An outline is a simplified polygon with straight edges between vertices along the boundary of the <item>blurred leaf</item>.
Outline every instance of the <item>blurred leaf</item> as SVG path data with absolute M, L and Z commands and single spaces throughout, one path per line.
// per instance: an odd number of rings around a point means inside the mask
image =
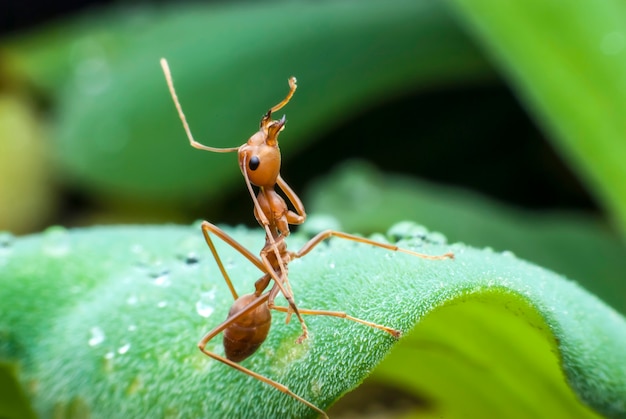
M 559 0 L 528 0 L 509 1 L 473 0 L 451 0 L 462 19 L 489 51 L 508 77 L 529 109 L 552 136 L 561 152 L 581 174 L 594 194 L 600 199 L 626 232 L 626 127 L 626 2 L 620 0 L 563 2 Z
M 4 236 L 0 256 L 0 300 L 9 302 L 0 306 L 0 335 L 2 339 L 0 360 L 21 366 L 20 380 L 32 398 L 36 411 L 43 416 L 164 417 L 307 417 L 315 412 L 274 389 L 201 355 L 194 344 L 200 336 L 224 318 L 232 300 L 197 228 L 169 227 L 96 228 L 68 231 L 53 227 L 43 234 L 17 239 Z M 394 382 L 406 382 L 426 394 L 449 381 L 478 392 L 477 382 L 489 381 L 481 398 L 447 400 L 457 406 L 433 406 L 439 411 L 458 412 L 461 404 L 482 418 L 505 412 L 522 417 L 537 412 L 556 417 L 589 417 L 593 414 L 577 397 L 602 414 L 617 417 L 626 415 L 626 369 L 623 349 L 626 345 L 626 320 L 572 282 L 511 256 L 457 245 L 432 244 L 443 237 L 426 233 L 423 238 L 406 237 L 399 245 L 433 254 L 454 250 L 456 260 L 430 261 L 336 239 L 291 264 L 290 273 L 296 300 L 300 307 L 337 310 L 407 331 L 417 327 L 398 349 L 399 359 L 411 358 L 414 365 L 426 351 L 431 372 L 442 370 L 442 375 L 403 374 L 410 370 L 396 364 Z M 293 344 L 300 331 L 297 321 L 285 326 L 282 315 L 277 315 L 268 342 L 243 365 L 289 386 L 292 390 L 323 408 L 360 382 L 391 348 L 395 340 L 381 332 L 348 321 L 318 316 L 306 317 L 312 336 L 302 345 Z M 250 290 L 259 272 L 226 244 L 217 245 L 239 291 Z M 263 243 L 263 235 L 242 229 L 226 230 L 251 250 Z M 411 235 L 418 227 L 405 225 L 392 228 L 394 236 Z M 290 239 L 294 249 L 305 242 L 304 236 L 295 233 Z M 490 351 L 484 353 L 478 342 L 488 342 Z M 209 349 L 221 352 L 218 340 Z M 451 362 L 459 367 L 459 381 Z M 512 413 L 509 406 L 525 408 Z M 562 372 L 574 391 L 568 388 Z
M 595 218 L 579 213 L 560 211 L 537 213 L 518 210 L 495 202 L 466 190 L 443 187 L 403 176 L 383 174 L 370 165 L 360 162 L 350 162 L 316 183 L 307 194 L 308 209 L 315 213 L 333 214 L 346 231 L 374 232 L 394 223 L 407 219 L 418 220 L 434 230 L 442 232 L 452 241 L 459 241 L 478 247 L 489 246 L 500 251 L 511 251 L 523 258 L 545 266 L 578 281 L 622 313 L 626 313 L 626 282 L 622 279 L 626 268 L 626 249 L 620 238 L 610 233 L 604 224 Z
M 9 419 L 14 418 L 29 419 L 35 417 L 34 413 L 31 408 L 23 390 L 17 380 L 18 374 L 15 370 L 15 366 L 8 363 L 0 362 L 0 417 Z M 4 346 L 7 340 L 6 336 L 0 336 L 0 345 Z M 0 348 L 0 353 L 6 353 L 7 348 Z
M 178 93 L 196 139 L 209 145 L 235 147 L 245 142 L 257 129 L 260 116 L 287 93 L 287 77 L 297 75 L 300 88 L 286 110 L 290 121 L 280 140 L 286 155 L 373 102 L 388 99 L 412 89 L 463 80 L 475 80 L 489 76 L 486 64 L 462 35 L 438 2 L 396 1 L 393 7 L 375 0 L 331 2 L 270 2 L 229 5 L 189 5 L 158 9 L 133 9 L 130 19 L 122 11 L 84 18 L 94 29 L 75 23 L 69 27 L 75 36 L 65 36 L 67 44 L 52 36 L 49 46 L 42 36 L 40 51 L 29 47 L 21 53 L 19 41 L 9 51 L 26 74 L 63 81 L 58 93 L 59 126 L 56 135 L 59 159 L 72 179 L 94 192 L 166 200 L 193 200 L 221 193 L 240 177 L 234 156 L 221 156 L 198 152 L 189 146 L 168 93 L 158 62 L 164 56 L 170 62 Z M 46 67 L 49 62 L 70 76 L 33 71 L 33 67 Z M 39 53 L 49 47 L 56 48 L 57 56 Z
M 33 104 L 22 96 L 5 93 L 0 96 L 0 230 L 11 229 L 15 234 L 41 227 L 42 220 L 55 204 L 50 177 L 51 168 L 46 156 L 48 152 L 47 131 L 37 116 Z

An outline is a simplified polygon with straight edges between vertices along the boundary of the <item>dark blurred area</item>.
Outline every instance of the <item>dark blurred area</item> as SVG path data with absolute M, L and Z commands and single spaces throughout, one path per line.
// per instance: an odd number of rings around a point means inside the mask
M 12 34 L 18 31 L 32 29 L 38 25 L 48 23 L 54 20 L 63 18 L 89 9 L 92 7 L 115 3 L 110 1 L 102 0 L 89 0 L 57 1 L 53 2 L 31 1 L 26 0 L 24 1 L 12 1 L 6 2 L 3 6 L 3 12 L 0 16 L 0 30 L 2 35 Z
M 320 138 L 297 150 L 283 163 L 283 176 L 301 196 L 305 195 L 311 181 L 325 175 L 344 160 L 356 158 L 368 160 L 385 172 L 402 173 L 436 182 L 468 188 L 515 206 L 536 210 L 552 208 L 598 211 L 596 205 L 572 172 L 553 149 L 504 83 L 491 80 L 483 83 L 428 89 L 418 92 L 409 91 L 361 111 L 342 121 L 341 125 L 321 130 Z M 91 214 L 99 214 L 95 222 L 157 222 L 170 221 L 184 222 L 201 218 L 207 218 L 230 224 L 256 224 L 250 214 L 251 205 L 247 191 L 242 182 L 236 187 L 224 186 L 220 200 L 199 198 L 185 206 L 159 212 L 152 209 L 153 204 L 123 203 L 114 209 L 72 184 L 57 184 L 59 201 L 52 216 L 44 219 L 45 224 L 81 225 L 94 222 Z M 12 35 L 33 29 L 40 25 L 66 18 L 116 2 L 94 1 L 62 1 L 50 3 L 26 2 L 11 2 L 1 17 L 2 35 Z M 232 145 L 242 144 L 247 138 L 232 139 Z M 32 232 L 45 226 L 34 223 Z M 388 138 L 402 139 L 401 142 L 389 143 Z M 121 212 L 112 216 L 102 215 L 112 211 Z M 290 135 L 289 123 L 283 137 Z M 251 127 L 257 121 L 247 121 Z M 335 147 L 341 141 L 341 149 Z

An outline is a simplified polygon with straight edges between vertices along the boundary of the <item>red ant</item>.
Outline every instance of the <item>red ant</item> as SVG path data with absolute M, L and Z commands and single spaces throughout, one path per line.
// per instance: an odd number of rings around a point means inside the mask
M 324 411 L 277 382 L 237 364 L 253 354 L 265 340 L 269 332 L 271 321 L 271 309 L 287 313 L 287 324 L 292 313 L 296 314 L 303 331 L 296 343 L 301 343 L 309 335 L 302 315 L 323 315 L 348 319 L 386 332 L 397 338 L 401 336 L 401 331 L 350 316 L 342 312 L 320 310 L 300 309 L 295 304 L 287 273 L 287 266 L 290 261 L 304 256 L 322 241 L 332 237 L 337 237 L 409 254 L 422 258 L 436 260 L 455 257 L 452 253 L 435 256 L 427 255 L 379 242 L 337 231 L 329 230 L 319 233 L 311 239 L 297 252 L 288 251 L 284 239 L 290 234 L 289 225 L 302 224 L 306 218 L 305 209 L 299 197 L 280 176 L 281 155 L 278 145 L 278 135 L 285 128 L 285 116 L 278 120 L 272 120 L 272 113 L 279 110 L 289 102 L 297 87 L 294 76 L 289 79 L 289 92 L 285 98 L 266 113 L 261 120 L 259 131 L 240 147 L 226 148 L 217 148 L 206 146 L 194 140 L 175 91 L 169 67 L 165 59 L 160 60 L 171 95 L 192 148 L 221 153 L 237 152 L 239 165 L 254 204 L 254 216 L 266 232 L 266 239 L 259 258 L 214 224 L 204 221 L 201 226 L 204 237 L 235 300 L 226 320 L 205 335 L 198 344 L 200 350 L 206 355 L 272 386 L 308 406 L 327 418 Z M 211 238 L 210 233 L 218 237 L 235 249 L 257 267 L 264 275 L 256 281 L 254 293 L 239 297 L 224 267 Z M 206 344 L 222 331 L 225 358 L 206 349 Z M 289 303 L 288 307 L 275 306 L 274 301 L 280 291 Z M 290 210 L 285 201 L 275 190 L 276 185 L 280 188 L 295 210 Z M 269 291 L 265 291 L 273 279 L 273 285 Z M 256 196 L 252 185 L 260 190 Z

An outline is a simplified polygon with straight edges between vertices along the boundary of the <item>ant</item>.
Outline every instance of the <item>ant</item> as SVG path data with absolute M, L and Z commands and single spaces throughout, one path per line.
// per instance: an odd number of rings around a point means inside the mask
M 288 251 L 284 240 L 290 233 L 289 225 L 300 225 L 306 220 L 306 213 L 301 200 L 280 175 L 281 154 L 278 145 L 278 135 L 284 128 L 286 122 L 285 115 L 279 120 L 272 120 L 272 114 L 287 105 L 297 88 L 295 76 L 288 79 L 290 90 L 285 98 L 266 113 L 261 119 L 259 131 L 252 135 L 248 141 L 239 147 L 219 148 L 206 146 L 194 140 L 175 91 L 168 63 L 163 57 L 160 62 L 173 100 L 191 146 L 197 149 L 221 153 L 238 152 L 238 163 L 254 205 L 254 216 L 266 232 L 265 244 L 259 258 L 214 224 L 204 220 L 201 226 L 202 232 L 234 300 L 226 320 L 205 335 L 198 343 L 199 349 L 206 355 L 265 383 L 303 403 L 324 417 L 328 417 L 324 411 L 281 384 L 238 364 L 253 354 L 265 340 L 269 332 L 271 321 L 271 310 L 287 313 L 287 324 L 292 314 L 296 315 L 301 325 L 302 333 L 296 342 L 300 343 L 308 337 L 308 331 L 302 315 L 323 315 L 348 319 L 386 332 L 396 338 L 400 337 L 401 331 L 350 316 L 344 312 L 320 310 L 301 309 L 296 306 L 287 273 L 287 266 L 290 261 L 303 257 L 324 240 L 335 237 L 409 254 L 417 257 L 434 260 L 454 258 L 453 252 L 435 256 L 418 253 L 392 245 L 333 230 L 326 230 L 313 237 L 297 252 Z M 256 266 L 264 275 L 255 282 L 255 292 L 241 296 L 235 290 L 211 238 L 211 234 L 220 238 Z M 206 349 L 207 343 L 223 331 L 224 357 Z M 279 292 L 286 298 L 289 307 L 275 306 L 274 301 Z M 275 190 L 278 185 L 295 210 L 290 210 L 285 201 Z M 273 279 L 273 284 L 269 291 L 265 291 Z M 260 191 L 255 195 L 253 185 Z

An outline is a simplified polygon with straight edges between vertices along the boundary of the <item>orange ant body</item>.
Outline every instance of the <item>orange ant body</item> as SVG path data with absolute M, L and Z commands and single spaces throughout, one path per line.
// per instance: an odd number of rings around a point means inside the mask
M 290 233 L 289 225 L 302 224 L 306 218 L 306 212 L 300 199 L 280 175 L 281 158 L 277 137 L 284 128 L 285 116 L 278 120 L 272 120 L 272 114 L 287 104 L 296 90 L 296 80 L 293 76 L 289 80 L 290 91 L 284 99 L 265 114 L 261 120 L 259 131 L 240 147 L 226 148 L 208 147 L 194 140 L 175 91 L 169 67 L 165 59 L 160 60 L 171 95 L 192 147 L 203 150 L 222 153 L 237 152 L 239 166 L 254 204 L 254 216 L 266 232 L 265 244 L 260 253 L 260 259 L 214 224 L 204 221 L 201 226 L 204 237 L 235 300 L 226 320 L 205 335 L 198 344 L 200 350 L 206 355 L 272 386 L 315 410 L 324 417 L 328 417 L 324 411 L 291 391 L 285 386 L 237 364 L 253 354 L 265 340 L 270 330 L 271 309 L 287 313 L 287 323 L 294 312 L 300 322 L 303 331 L 296 343 L 301 343 L 309 335 L 302 315 L 323 315 L 348 319 L 386 332 L 397 338 L 401 335 L 401 331 L 350 316 L 342 312 L 319 310 L 299 309 L 295 304 L 287 273 L 287 266 L 290 261 L 304 256 L 322 241 L 332 237 L 337 237 L 405 253 L 422 258 L 437 260 L 455 257 L 452 253 L 435 256 L 427 255 L 379 242 L 333 230 L 327 230 L 318 234 L 311 239 L 297 252 L 288 251 L 284 240 Z M 238 296 L 213 243 L 210 233 L 218 237 L 235 249 L 259 269 L 264 275 L 255 282 L 255 293 Z M 206 349 L 207 343 L 223 331 L 225 358 Z M 279 292 L 287 299 L 288 307 L 275 306 L 274 301 Z M 285 201 L 274 189 L 278 186 L 296 211 L 290 210 Z M 259 193 L 255 194 L 252 184 L 259 188 Z M 265 291 L 272 280 L 273 284 L 269 291 Z

